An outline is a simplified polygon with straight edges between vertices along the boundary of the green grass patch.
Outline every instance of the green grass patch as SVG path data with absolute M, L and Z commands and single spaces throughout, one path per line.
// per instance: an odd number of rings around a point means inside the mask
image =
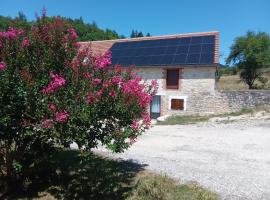
M 170 117 L 163 122 L 159 122 L 156 124 L 161 125 L 177 125 L 194 124 L 200 122 L 205 122 L 209 120 L 210 118 L 210 116 L 172 116 Z
M 159 176 L 151 173 L 147 173 L 143 168 L 146 166 L 126 161 L 119 161 L 106 158 L 89 153 L 82 153 L 79 151 L 67 150 L 65 151 L 58 151 L 34 170 L 29 171 L 30 174 L 24 184 L 23 188 L 16 188 L 12 194 L 7 195 L 0 192 L 0 199 L 33 199 L 42 200 L 65 199 L 80 199 L 103 200 L 149 200 L 153 199 L 158 200 L 188 199 L 197 200 L 217 199 L 215 195 L 196 185 L 181 185 L 177 184 L 171 179 L 165 176 Z
M 183 184 L 178 184 L 173 180 L 165 176 L 157 175 L 148 175 L 139 178 L 131 194 L 126 200 L 216 200 L 220 198 L 215 194 L 199 186 L 195 183 Z
M 244 108 L 240 110 L 240 111 L 228 113 L 216 115 L 198 116 L 199 115 L 181 116 L 172 116 L 163 122 L 158 122 L 157 125 L 178 125 L 195 124 L 201 122 L 207 122 L 210 118 L 217 117 L 237 116 L 239 116 L 245 114 L 250 114 L 254 112 L 254 109 L 248 108 Z

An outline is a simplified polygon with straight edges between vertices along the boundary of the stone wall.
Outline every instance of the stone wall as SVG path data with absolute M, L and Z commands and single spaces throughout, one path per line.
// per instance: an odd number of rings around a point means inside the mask
M 241 110 L 243 108 L 254 108 L 257 106 L 263 105 L 270 106 L 270 90 L 248 90 L 246 91 L 225 91 L 215 92 L 217 93 L 215 101 L 216 101 L 216 112 L 224 113 L 225 112 L 233 112 Z

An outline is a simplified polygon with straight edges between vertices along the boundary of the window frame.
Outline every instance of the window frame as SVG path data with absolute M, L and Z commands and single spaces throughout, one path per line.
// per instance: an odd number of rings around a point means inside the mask
M 168 110 L 172 111 L 176 111 L 181 112 L 188 110 L 187 109 L 188 96 L 181 95 L 177 96 L 179 95 L 171 95 L 173 96 L 168 96 L 168 104 L 167 104 L 168 106 Z M 183 110 L 177 110 L 171 109 L 171 100 L 173 99 L 180 99 L 184 100 L 183 105 Z
M 172 102 L 170 102 L 171 104 L 170 109 L 172 110 L 183 111 L 185 108 L 184 109 L 185 105 L 185 99 L 176 98 L 172 98 L 170 101 Z M 173 101 L 181 101 L 180 105 L 181 103 L 181 107 L 179 108 L 173 108 Z
M 166 89 L 179 89 L 179 85 L 180 71 L 178 68 L 167 68 L 166 71 Z M 168 82 L 169 78 L 168 75 L 168 71 L 177 71 L 177 84 L 173 85 L 169 85 Z

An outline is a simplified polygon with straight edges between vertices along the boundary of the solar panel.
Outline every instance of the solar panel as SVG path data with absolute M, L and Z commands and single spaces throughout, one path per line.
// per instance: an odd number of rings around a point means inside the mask
M 187 58 L 186 63 L 193 64 L 198 64 L 200 60 L 200 54 L 198 53 L 196 54 L 188 54 Z
M 201 44 L 202 42 L 202 38 L 204 37 L 200 36 L 194 36 L 196 37 L 192 37 L 191 40 L 191 44 Z
M 189 51 L 189 54 L 200 53 L 201 51 L 202 45 L 200 44 L 196 44 L 198 45 L 190 45 L 189 49 L 188 53 Z
M 209 64 L 214 63 L 215 42 L 215 35 L 209 35 L 207 36 L 194 36 L 179 38 L 157 39 L 136 41 L 118 42 L 113 45 L 110 49 L 112 53 L 112 64 L 119 64 L 125 66 L 132 65 L 132 64 L 140 66 L 162 65 L 197 64 Z
M 186 64 L 186 62 L 187 54 L 179 54 L 175 56 L 173 61 L 172 64 Z

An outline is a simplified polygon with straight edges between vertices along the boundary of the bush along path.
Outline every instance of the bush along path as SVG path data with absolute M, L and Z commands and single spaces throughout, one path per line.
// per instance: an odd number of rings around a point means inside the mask
M 130 70 L 123 70 L 121 66 L 111 67 L 110 52 L 100 55 L 92 55 L 90 48 L 80 49 L 77 40 L 77 33 L 70 25 L 59 17 L 49 21 L 44 10 L 41 17 L 37 17 L 36 23 L 32 26 L 30 31 L 10 27 L 6 32 L 0 32 L 0 168 L 1 183 L 0 190 L 6 193 L 13 193 L 13 189 L 22 189 L 26 180 L 30 180 L 29 171 L 35 170 L 42 160 L 49 159 L 50 155 L 55 151 L 55 147 L 61 148 L 68 147 L 73 141 L 86 150 L 94 149 L 99 142 L 114 152 L 122 152 L 136 141 L 137 136 L 143 133 L 150 126 L 150 117 L 146 111 L 157 88 L 155 80 L 150 84 L 146 84 Z

